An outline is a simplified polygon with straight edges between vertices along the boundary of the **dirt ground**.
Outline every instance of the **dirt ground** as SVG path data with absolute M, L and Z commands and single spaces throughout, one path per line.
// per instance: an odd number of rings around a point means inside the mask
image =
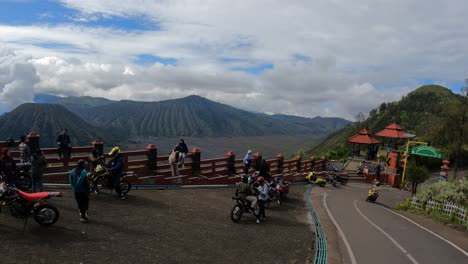
M 178 189 L 156 190 L 132 190 L 126 200 L 118 200 L 107 192 L 96 196 L 91 196 L 89 217 L 91 222 L 84 224 L 79 222 L 78 210 L 70 190 L 61 190 L 65 192 L 64 198 L 51 199 L 50 203 L 54 204 L 60 209 L 61 217 L 56 224 L 47 228 L 41 227 L 31 219 L 22 233 L 23 221 L 13 218 L 4 206 L 0 215 L 0 263 L 192 263 L 309 263 L 314 254 L 312 248 L 314 235 L 303 199 L 304 186 L 292 186 L 289 199 L 282 204 L 267 211 L 267 221 L 257 225 L 253 216 L 244 216 L 239 224 L 230 222 L 229 214 L 234 203 L 231 199 L 234 189 Z

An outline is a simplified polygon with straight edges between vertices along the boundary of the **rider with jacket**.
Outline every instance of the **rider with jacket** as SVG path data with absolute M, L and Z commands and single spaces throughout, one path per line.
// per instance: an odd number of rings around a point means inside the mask
M 109 163 L 108 165 L 110 174 L 109 181 L 110 185 L 114 185 L 114 188 L 117 193 L 119 198 L 121 199 L 125 199 L 125 195 L 121 193 L 123 192 L 122 191 L 120 187 L 120 179 L 123 168 L 123 156 L 120 152 L 120 148 L 116 146 L 109 152 L 109 154 L 112 158 Z
M 0 159 L 0 173 L 1 175 L 2 173 L 5 178 L 4 180 L 11 186 L 15 185 L 16 179 L 15 171 L 16 169 L 16 163 L 14 159 L 10 156 L 10 150 L 7 148 L 3 148 L 2 151 Z
M 245 174 L 242 178 L 242 182 L 238 183 L 236 189 L 235 196 L 246 200 L 250 202 L 251 208 L 250 207 L 251 212 L 257 217 L 256 223 L 260 223 L 260 220 L 258 214 L 257 216 L 254 209 L 257 203 L 257 197 L 255 196 L 251 186 L 248 182 L 249 180 L 249 176 Z

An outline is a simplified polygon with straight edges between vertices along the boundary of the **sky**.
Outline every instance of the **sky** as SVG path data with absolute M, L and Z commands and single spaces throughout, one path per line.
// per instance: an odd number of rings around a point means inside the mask
M 97 96 L 117 100 L 157 101 L 185 97 L 194 94 L 242 109 L 273 114 L 277 113 L 310 117 L 341 117 L 351 120 L 360 112 L 367 113 L 384 102 L 396 101 L 409 92 L 424 84 L 441 84 L 458 93 L 468 75 L 468 0 L 292 0 L 288 1 L 272 0 L 105 0 L 0 0 L 0 113 L 10 110 L 23 103 L 32 101 L 34 94 L 43 93 L 61 96 Z

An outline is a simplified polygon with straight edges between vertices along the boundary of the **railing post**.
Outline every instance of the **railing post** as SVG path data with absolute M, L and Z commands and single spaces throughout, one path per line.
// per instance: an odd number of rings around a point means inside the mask
M 192 162 L 192 175 L 195 174 L 200 173 L 200 169 L 201 153 L 199 149 L 197 148 L 193 148 L 190 154 L 190 155 Z
M 231 151 L 230 151 L 226 153 L 227 159 L 227 167 L 228 175 L 236 174 L 235 163 L 235 153 Z
M 254 156 L 255 164 L 254 169 L 255 167 L 255 171 L 259 171 L 261 167 L 262 163 L 262 154 L 260 152 L 256 152 Z
M 278 172 L 280 174 L 282 174 L 284 169 L 284 157 L 281 153 L 276 156 L 277 160 Z
M 296 155 L 295 159 L 296 161 L 296 170 L 297 172 L 301 172 L 301 169 L 302 159 L 301 155 Z
M 149 144 L 146 146 L 147 154 L 147 165 L 148 169 L 154 173 L 156 176 L 157 172 L 157 147 L 153 144 Z
M 40 140 L 40 135 L 35 132 L 30 132 L 28 135 L 28 143 L 30 150 L 30 152 L 31 154 L 36 152 L 36 150 L 40 149 L 40 145 L 39 138 Z

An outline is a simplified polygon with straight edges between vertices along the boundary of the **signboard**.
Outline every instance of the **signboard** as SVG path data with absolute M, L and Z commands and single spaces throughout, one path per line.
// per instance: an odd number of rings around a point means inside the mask
M 442 157 L 442 156 L 439 150 L 432 146 L 422 145 L 421 145 L 412 149 L 410 153 L 412 155 L 426 156 L 429 157 L 437 158 L 441 159 Z

